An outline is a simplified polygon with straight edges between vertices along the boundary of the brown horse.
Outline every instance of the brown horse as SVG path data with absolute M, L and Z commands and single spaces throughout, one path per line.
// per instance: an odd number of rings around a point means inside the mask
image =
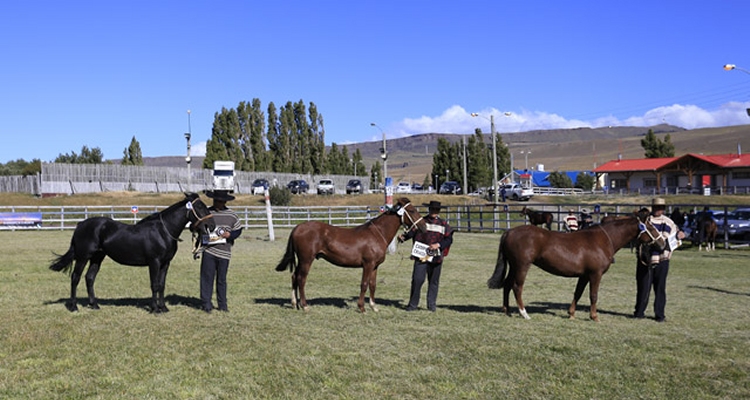
M 551 230 L 551 226 L 553 219 L 553 214 L 550 212 L 530 210 L 525 205 L 519 214 L 528 216 L 528 218 L 530 223 L 535 226 L 542 225 L 546 226 L 547 230 Z
M 385 261 L 386 250 L 398 231 L 401 224 L 411 230 L 415 226 L 422 231 L 426 230 L 426 225 L 420 214 L 407 198 L 400 198 L 392 208 L 366 223 L 353 228 L 341 228 L 317 221 L 310 221 L 297 225 L 292 231 L 289 238 L 286 252 L 275 271 L 283 271 L 288 268 L 292 273 L 292 306 L 297 308 L 298 294 L 301 309 L 309 310 L 305 294 L 305 283 L 312 264 L 315 259 L 322 258 L 335 265 L 343 267 L 363 268 L 358 305 L 359 310 L 364 313 L 364 297 L 368 287 L 370 295 L 370 307 L 377 312 L 374 300 L 378 265 Z
M 703 243 L 707 244 L 706 245 L 706 252 L 715 250 L 715 241 L 717 234 L 717 223 L 713 218 L 709 216 L 705 216 L 699 223 L 698 229 L 699 229 L 698 241 L 699 251 L 703 250 L 702 249 Z
M 570 233 L 552 232 L 530 225 L 520 226 L 506 231 L 501 238 L 496 266 L 493 275 L 488 281 L 488 287 L 493 289 L 504 288 L 502 311 L 509 315 L 509 293 L 512 288 L 521 315 L 525 318 L 529 318 L 522 299 L 523 286 L 529 269 L 532 263 L 552 274 L 565 277 L 579 277 L 572 302 L 568 311 L 570 318 L 574 318 L 576 305 L 586 287 L 590 282 L 591 319 L 598 322 L 597 307 L 598 291 L 602 276 L 608 269 L 616 252 L 635 238 L 644 243 L 657 246 L 663 249 L 666 243 L 652 224 L 648 213 L 642 212 L 628 218 L 617 219 L 582 230 Z M 506 278 L 507 264 L 511 266 Z

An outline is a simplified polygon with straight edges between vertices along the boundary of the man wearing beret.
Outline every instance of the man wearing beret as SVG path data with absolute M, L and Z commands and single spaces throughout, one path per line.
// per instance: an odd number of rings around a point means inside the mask
M 428 207 L 428 216 L 424 218 L 427 228 L 424 233 L 414 228 L 398 237 L 400 242 L 413 238 L 415 247 L 420 246 L 426 247 L 425 255 L 415 255 L 414 250 L 411 257 L 414 261 L 410 295 L 410 299 L 406 311 L 413 311 L 417 309 L 421 295 L 421 289 L 426 277 L 428 281 L 427 300 L 427 309 L 432 312 L 436 311 L 436 302 L 438 294 L 440 276 L 443 260 L 448 253 L 453 240 L 453 231 L 447 222 L 440 217 L 441 202 L 431 200 L 429 204 L 422 204 Z

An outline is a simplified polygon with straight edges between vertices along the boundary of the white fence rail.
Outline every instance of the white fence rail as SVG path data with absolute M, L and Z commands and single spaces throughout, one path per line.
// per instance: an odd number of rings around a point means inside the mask
M 565 229 L 563 219 L 571 208 L 578 214 L 584 207 L 592 211 L 596 223 L 605 215 L 625 215 L 639 208 L 644 204 L 622 204 L 594 206 L 587 204 L 562 204 L 554 205 L 523 202 L 492 205 L 454 205 L 445 207 L 441 214 L 456 231 L 463 232 L 480 232 L 499 233 L 516 226 L 527 224 L 526 218 L 520 214 L 521 208 L 525 206 L 538 211 L 548 211 L 554 215 L 552 230 L 561 231 Z M 0 230 L 70 230 L 75 228 L 77 223 L 90 217 L 103 216 L 125 223 L 134 223 L 152 213 L 164 210 L 166 206 L 151 206 L 128 207 L 126 206 L 0 206 Z M 329 206 L 307 207 L 274 206 L 272 210 L 273 226 L 279 228 L 291 228 L 306 221 L 317 220 L 336 226 L 349 227 L 360 225 L 380 214 L 380 206 Z M 232 208 L 238 215 L 244 228 L 251 229 L 266 229 L 268 225 L 265 206 L 236 206 Z M 674 204 L 683 211 L 701 211 L 703 204 Z M 739 206 L 733 205 L 721 206 L 713 205 L 714 210 L 728 212 Z M 730 243 L 743 243 L 727 237 L 718 239 L 728 247 Z M 30 224 L 22 218 L 26 216 L 37 218 L 40 222 Z M 418 207 L 423 216 L 428 212 L 424 207 Z M 20 221 L 17 223 L 3 223 L 3 221 Z

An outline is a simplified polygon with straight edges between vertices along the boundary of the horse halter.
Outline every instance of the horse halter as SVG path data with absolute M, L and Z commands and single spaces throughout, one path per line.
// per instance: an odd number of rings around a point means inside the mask
M 408 227 L 409 228 L 405 230 L 409 231 L 415 227 L 423 218 L 423 217 L 419 216 L 421 217 L 417 220 L 415 222 L 410 213 L 406 212 L 406 207 L 408 207 L 412 203 L 408 203 L 403 206 L 399 208 L 396 212 L 400 217 L 401 219 L 401 224 L 406 227 Z M 411 225 L 407 224 L 404 220 L 404 215 L 406 215 L 411 223 Z
M 648 235 L 651 240 L 650 242 L 646 243 L 646 245 L 651 246 L 659 240 L 664 238 L 660 235 L 655 236 L 649 231 L 648 227 L 649 225 L 656 230 L 656 228 L 651 222 L 651 216 L 649 216 L 644 223 L 639 220 L 638 225 L 639 230 L 638 237 L 645 233 Z
M 191 214 L 196 218 L 194 222 L 191 221 L 193 225 L 197 228 L 207 220 L 214 217 L 210 212 L 204 217 L 200 217 L 197 213 L 194 206 L 195 203 L 201 201 L 200 198 L 197 198 L 187 203 L 186 202 L 187 214 L 189 221 Z

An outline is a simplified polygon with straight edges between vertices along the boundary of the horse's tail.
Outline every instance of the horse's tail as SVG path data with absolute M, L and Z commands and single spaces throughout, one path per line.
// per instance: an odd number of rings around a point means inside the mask
M 61 255 L 52 252 L 57 257 L 48 268 L 54 271 L 61 271 L 65 273 L 70 273 L 72 264 L 75 259 L 75 250 L 72 239 L 70 246 L 68 250 L 65 254 Z
M 294 247 L 293 239 L 293 235 L 290 234 L 290 237 L 289 237 L 286 251 L 283 257 L 275 269 L 277 271 L 283 271 L 288 268 L 291 273 L 296 266 L 296 257 Z
M 504 283 L 507 267 L 507 260 L 504 256 L 503 251 L 503 242 L 505 239 L 507 234 L 507 230 L 501 237 L 495 269 L 492 276 L 487 281 L 488 288 L 493 289 L 498 289 L 502 287 Z

